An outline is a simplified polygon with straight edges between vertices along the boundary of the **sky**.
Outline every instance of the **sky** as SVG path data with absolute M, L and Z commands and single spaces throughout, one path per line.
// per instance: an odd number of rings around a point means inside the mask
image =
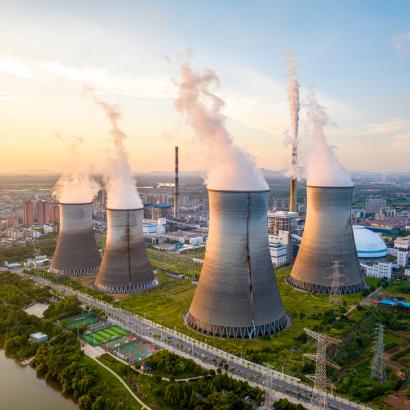
M 85 85 L 93 87 L 99 98 L 118 106 L 122 114 L 121 127 L 128 136 L 126 143 L 132 168 L 136 173 L 173 170 L 173 146 L 180 146 L 180 170 L 185 171 L 204 170 L 207 164 L 204 148 L 197 140 L 187 121 L 175 109 L 180 66 L 191 54 L 190 63 L 198 70 L 213 69 L 222 83 L 216 92 L 226 103 L 223 111 L 227 118 L 227 126 L 236 144 L 250 153 L 260 167 L 276 170 L 288 168 L 290 164 L 290 147 L 284 144 L 284 136 L 291 126 L 287 94 L 287 55 L 290 49 L 297 60 L 302 104 L 300 134 L 302 142 L 308 132 L 304 104 L 311 87 L 332 120 L 325 133 L 341 161 L 348 170 L 377 171 L 410 171 L 410 5 L 408 1 L 293 1 L 193 1 L 59 1 L 0 1 L 0 173 L 29 172 L 60 172 L 74 164 L 70 147 L 75 139 L 83 140 L 81 157 L 96 172 L 103 170 L 109 148 L 110 123 L 83 92 Z

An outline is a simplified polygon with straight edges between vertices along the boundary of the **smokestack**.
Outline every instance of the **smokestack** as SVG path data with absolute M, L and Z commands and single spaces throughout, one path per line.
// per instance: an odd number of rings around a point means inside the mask
M 293 286 L 304 290 L 327 294 L 332 290 L 332 281 L 331 268 L 336 260 L 342 265 L 339 287 L 340 294 L 360 292 L 365 286 L 362 276 L 360 266 L 357 255 L 351 222 L 351 210 L 353 186 L 337 187 L 315 186 L 307 186 L 307 212 L 305 228 L 301 246 L 288 281 Z
M 179 150 L 178 146 L 175 146 L 175 183 L 174 204 L 174 218 L 177 219 L 179 214 L 179 202 L 180 198 L 179 187 L 179 161 L 178 150 Z
M 137 209 L 107 209 L 107 236 L 104 254 L 100 269 L 96 278 L 96 286 L 102 291 L 113 294 L 126 294 L 144 291 L 157 285 L 157 281 L 155 280 L 152 267 L 148 259 L 143 237 L 143 208 Z
M 229 191 L 209 189 L 210 221 L 209 236 L 205 258 L 198 285 L 191 305 L 185 317 L 186 321 L 192 328 L 213 336 L 239 338 L 251 338 L 274 333 L 286 327 L 289 321 L 283 307 L 275 279 L 268 245 L 267 222 L 268 191 Z
M 50 271 L 56 274 L 67 276 L 80 276 L 93 274 L 98 271 L 101 260 L 93 231 L 92 214 L 92 203 L 80 203 L 76 204 L 66 203 L 59 203 L 60 215 L 60 224 L 57 244 L 52 261 Z

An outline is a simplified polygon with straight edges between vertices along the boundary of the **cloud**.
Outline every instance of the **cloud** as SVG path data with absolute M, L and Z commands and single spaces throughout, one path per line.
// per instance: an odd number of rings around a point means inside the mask
M 405 33 L 398 35 L 394 38 L 394 46 L 397 51 L 405 54 L 410 53 L 410 30 Z
M 104 93 L 116 94 L 130 97 L 143 98 L 166 98 L 169 93 L 170 83 L 168 79 L 159 77 L 136 76 L 125 74 L 114 74 L 105 68 L 83 67 L 76 67 L 65 64 L 59 61 L 34 61 L 26 62 L 6 56 L 0 56 L 0 72 L 12 75 L 24 79 L 38 81 L 46 81 L 52 79 L 60 79 L 78 84 L 82 87 L 84 83 L 88 83 L 99 89 Z

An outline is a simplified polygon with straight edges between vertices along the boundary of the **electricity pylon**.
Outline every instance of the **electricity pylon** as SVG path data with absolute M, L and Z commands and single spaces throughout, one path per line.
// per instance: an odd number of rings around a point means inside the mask
M 316 410 L 323 409 L 329 409 L 328 405 L 327 386 L 330 385 L 326 376 L 326 366 L 330 366 L 337 369 L 340 367 L 329 361 L 326 356 L 327 347 L 331 345 L 340 343 L 342 341 L 311 330 L 305 327 L 305 332 L 311 337 L 317 341 L 317 354 L 305 354 L 303 355 L 315 361 L 316 366 L 314 375 L 305 375 L 314 382 L 314 386 L 311 399 L 311 408 Z
M 386 379 L 386 370 L 384 360 L 384 327 L 380 322 L 376 328 L 376 332 L 374 341 L 373 348 L 374 353 L 371 368 L 371 378 L 378 380 L 380 383 L 384 383 Z
M 341 305 L 342 303 L 341 290 L 341 285 L 340 287 L 342 272 L 341 274 L 342 266 L 339 261 L 335 261 L 333 264 L 332 268 L 331 281 L 330 296 L 329 298 L 331 303 L 336 306 L 337 305 Z

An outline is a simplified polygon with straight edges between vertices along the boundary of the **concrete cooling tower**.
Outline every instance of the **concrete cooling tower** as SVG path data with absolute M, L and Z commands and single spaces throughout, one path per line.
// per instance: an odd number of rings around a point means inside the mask
M 209 234 L 205 258 L 198 285 L 191 305 L 184 319 L 192 328 L 210 335 L 224 337 L 257 337 L 276 332 L 286 327 L 288 322 L 277 287 L 269 250 L 267 228 L 267 213 L 268 191 L 245 192 L 209 190 L 210 221 Z
M 337 286 L 337 292 L 342 294 L 359 292 L 365 287 L 356 250 L 351 222 L 351 211 L 353 187 L 329 187 L 307 186 L 307 209 L 306 222 L 301 246 L 288 281 L 293 286 L 304 290 L 327 294 L 335 291 L 333 287 Z M 340 272 L 336 281 L 332 270 L 336 261 L 340 266 Z
M 59 275 L 72 276 L 80 276 L 93 274 L 98 271 L 101 260 L 93 231 L 92 214 L 92 203 L 74 204 L 60 203 L 60 222 L 58 239 L 57 244 L 51 264 L 50 271 Z
M 143 208 L 139 209 L 126 210 L 118 209 L 107 209 L 107 237 L 103 259 L 96 280 L 96 286 L 102 291 L 113 294 L 122 294 L 140 292 L 153 287 L 157 285 L 157 281 L 155 280 L 152 267 L 148 259 L 143 237 Z

